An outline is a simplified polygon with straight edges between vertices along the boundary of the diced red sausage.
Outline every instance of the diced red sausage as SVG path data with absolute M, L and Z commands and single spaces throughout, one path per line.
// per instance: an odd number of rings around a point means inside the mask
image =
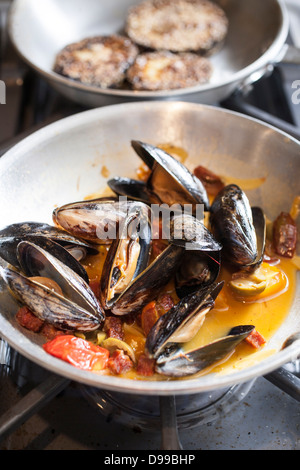
M 61 330 L 46 322 L 45 322 L 40 332 L 42 334 L 49 340 L 53 339 L 58 336 L 66 334 L 65 332 Z
M 104 324 L 104 328 L 103 328 L 108 337 L 118 338 L 116 339 L 124 340 L 124 333 L 122 321 L 120 318 L 111 316 L 112 317 L 107 317 Z
M 129 356 L 124 353 L 124 351 L 120 350 L 116 350 L 111 356 L 108 360 L 107 366 L 113 374 L 118 375 L 123 374 L 127 372 L 133 368 L 133 363 Z
M 142 354 L 139 358 L 138 360 L 137 369 L 136 368 L 137 373 L 144 376 L 149 376 L 147 377 L 154 375 L 155 371 L 155 360 L 153 359 L 148 358 L 146 355 Z
M 16 318 L 20 325 L 25 328 L 31 331 L 36 332 L 40 332 L 45 322 L 41 320 L 36 316 L 25 306 L 19 309 L 16 315 Z
M 257 331 L 254 329 L 247 337 L 245 340 L 247 343 L 256 349 L 258 349 L 266 343 L 266 341 L 262 335 Z
M 143 309 L 141 315 L 141 325 L 144 332 L 145 336 L 147 336 L 153 326 L 159 318 L 174 306 L 174 301 L 171 295 L 165 293 L 160 296 L 156 301 L 152 301 L 147 304 Z
M 156 301 L 152 301 L 149 303 L 143 308 L 141 316 L 141 325 L 145 336 L 147 336 L 153 326 L 159 318 L 160 316 L 158 311 L 156 307 Z
M 166 293 L 160 296 L 157 301 L 158 309 L 159 309 L 161 314 L 163 314 L 170 310 L 174 305 L 174 301 L 171 295 L 170 295 Z
M 295 222 L 289 213 L 282 212 L 276 219 L 273 224 L 273 246 L 276 253 L 281 256 L 291 258 L 293 257 L 296 249 L 297 239 L 297 227 Z

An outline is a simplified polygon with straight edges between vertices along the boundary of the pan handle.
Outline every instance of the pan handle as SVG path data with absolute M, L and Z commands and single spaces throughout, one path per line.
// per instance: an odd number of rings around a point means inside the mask
M 250 74 L 239 86 L 238 89 L 241 93 L 247 94 L 247 90 L 251 89 L 252 85 L 259 80 L 264 77 L 271 73 L 276 65 L 284 64 L 295 65 L 300 65 L 300 48 L 286 43 L 281 50 L 278 56 L 273 60 L 267 63 L 259 69 Z
M 285 64 L 296 65 L 300 65 L 300 48 L 297 47 L 289 44 L 285 44 L 276 60 L 276 64 L 285 63 Z

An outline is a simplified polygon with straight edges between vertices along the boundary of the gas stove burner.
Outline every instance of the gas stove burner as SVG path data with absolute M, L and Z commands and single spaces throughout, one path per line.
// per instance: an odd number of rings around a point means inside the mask
M 84 397 L 105 417 L 107 422 L 112 422 L 119 423 L 132 429 L 138 431 L 146 430 L 146 431 L 156 432 L 160 429 L 161 423 L 161 406 L 168 397 L 151 396 L 144 396 L 105 391 L 91 387 L 79 386 Z M 177 427 L 180 430 L 191 429 L 204 424 L 209 424 L 225 416 L 239 404 L 247 395 L 255 381 L 255 379 L 249 382 L 232 386 L 231 388 L 217 390 L 190 395 L 180 395 L 175 397 Z M 160 398 L 164 399 L 163 403 Z

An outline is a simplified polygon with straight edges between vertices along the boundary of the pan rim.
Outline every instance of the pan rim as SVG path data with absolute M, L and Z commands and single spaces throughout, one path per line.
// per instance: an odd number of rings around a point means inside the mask
M 174 395 L 191 394 L 228 387 L 265 375 L 300 355 L 300 340 L 293 343 L 284 350 L 278 351 L 268 358 L 255 365 L 231 374 L 214 376 L 208 375 L 197 378 L 177 381 L 163 381 L 133 380 L 116 377 L 100 376 L 93 372 L 83 371 L 72 366 L 58 359 L 51 357 L 42 350 L 41 346 L 33 342 L 19 331 L 0 313 L 0 326 L 1 336 L 14 348 L 24 356 L 48 370 L 80 383 L 99 388 L 127 393 L 149 395 L 157 394 L 162 395 Z M 64 133 L 69 129 L 97 120 L 108 113 L 118 114 L 125 109 L 127 113 L 129 108 L 137 109 L 145 106 L 151 109 L 177 107 L 182 110 L 186 109 L 193 110 L 209 110 L 236 116 L 246 121 L 251 121 L 260 126 L 270 129 L 287 137 L 299 147 L 300 142 L 286 133 L 256 119 L 247 117 L 239 113 L 206 105 L 181 102 L 176 103 L 172 102 L 153 101 L 152 104 L 146 101 L 135 103 L 123 103 L 85 111 L 55 122 L 35 132 L 13 147 L 0 158 L 0 175 L 18 160 L 24 158 L 24 147 L 28 150 L 46 139 L 50 140 L 58 134 Z
M 178 96 L 187 97 L 196 93 L 203 92 L 207 92 L 220 89 L 224 87 L 239 83 L 242 84 L 256 72 L 266 72 L 270 66 L 277 62 L 277 60 L 284 47 L 289 31 L 289 20 L 286 6 L 283 0 L 274 0 L 280 11 L 281 21 L 281 25 L 277 34 L 273 42 L 260 57 L 250 64 L 237 72 L 232 74 L 229 78 L 219 83 L 214 84 L 210 83 L 186 88 L 166 91 L 141 91 L 113 89 L 102 89 L 98 87 L 86 85 L 55 73 L 54 71 L 47 71 L 37 65 L 21 52 L 14 34 L 14 18 L 18 3 L 22 0 L 13 0 L 8 16 L 8 33 L 12 43 L 19 55 L 24 61 L 28 65 L 47 80 L 55 83 L 83 93 L 89 93 L 122 99 L 126 98 L 134 100 L 139 99 L 170 99 Z

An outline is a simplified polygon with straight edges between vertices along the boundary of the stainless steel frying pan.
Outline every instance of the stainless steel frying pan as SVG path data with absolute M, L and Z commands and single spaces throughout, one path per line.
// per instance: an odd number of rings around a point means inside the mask
M 191 169 L 200 164 L 208 167 L 213 171 L 237 178 L 255 178 L 266 177 L 265 183 L 257 188 L 246 192 L 251 203 L 262 206 L 271 220 L 282 210 L 288 210 L 295 195 L 299 193 L 300 155 L 300 142 L 271 127 L 235 113 L 204 105 L 180 102 L 153 102 L 127 103 L 90 110 L 59 121 L 33 134 L 8 151 L 0 160 L 0 175 L 1 227 L 11 223 L 32 220 L 52 223 L 51 215 L 55 206 L 84 198 L 105 188 L 106 181 L 101 172 L 104 165 L 112 176 L 133 176 L 141 161 L 130 146 L 130 139 L 140 139 L 153 144 L 170 143 L 183 148 L 188 152 L 187 166 Z M 41 346 L 41 338 L 22 329 L 17 325 L 14 314 L 17 307 L 4 290 L 0 294 L 0 334 L 10 345 L 24 356 L 48 370 L 80 383 L 114 391 L 148 395 L 188 394 L 222 388 L 266 374 L 295 358 L 300 354 L 300 339 L 282 350 L 283 343 L 300 329 L 300 283 L 298 278 L 298 285 L 291 311 L 281 327 L 266 346 L 265 351 L 273 352 L 270 356 L 246 368 L 227 375 L 208 375 L 190 380 L 159 382 L 125 380 L 117 377 L 106 377 L 77 369 L 45 353 Z
M 158 92 L 136 92 L 128 90 L 102 90 L 98 88 L 84 85 L 56 74 L 52 70 L 56 54 L 67 44 L 93 35 L 119 33 L 123 30 L 125 17 L 130 6 L 139 2 L 132 0 L 61 0 L 14 0 L 11 11 L 9 26 L 10 37 L 20 55 L 31 67 L 45 78 L 57 90 L 70 99 L 90 107 L 95 107 L 122 102 L 146 100 L 180 100 L 210 104 L 218 102 L 229 95 L 235 90 L 257 80 L 276 63 L 286 57 L 287 47 L 285 43 L 289 28 L 287 12 L 283 0 L 217 0 L 225 10 L 229 20 L 229 32 L 223 48 L 211 58 L 214 69 L 213 75 L 209 84 L 179 90 Z

